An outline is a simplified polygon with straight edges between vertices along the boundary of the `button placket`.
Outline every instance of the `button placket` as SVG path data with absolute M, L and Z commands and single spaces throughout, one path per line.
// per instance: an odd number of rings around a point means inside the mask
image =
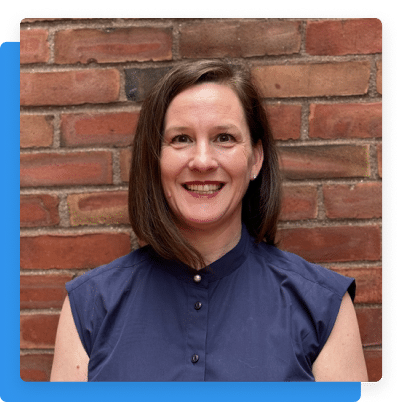
M 208 309 L 206 308 L 208 296 L 208 282 L 205 278 L 198 274 L 193 276 L 193 282 L 188 287 L 188 311 L 189 317 L 187 329 L 188 329 L 187 346 L 187 361 L 190 365 L 190 376 L 193 381 L 203 381 L 205 377 L 205 364 L 207 324 Z

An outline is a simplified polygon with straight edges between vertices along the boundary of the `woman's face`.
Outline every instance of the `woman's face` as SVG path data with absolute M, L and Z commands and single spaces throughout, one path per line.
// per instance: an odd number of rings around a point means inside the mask
M 262 145 L 260 141 L 254 148 L 251 142 L 250 134 L 241 102 L 233 90 L 229 86 L 213 83 L 205 83 L 190 88 L 177 95 L 170 104 L 166 113 L 164 127 L 164 135 L 160 161 L 162 186 L 166 199 L 178 225 L 184 227 L 210 228 L 225 224 L 241 226 L 241 214 L 242 200 L 251 179 L 259 173 L 263 160 Z

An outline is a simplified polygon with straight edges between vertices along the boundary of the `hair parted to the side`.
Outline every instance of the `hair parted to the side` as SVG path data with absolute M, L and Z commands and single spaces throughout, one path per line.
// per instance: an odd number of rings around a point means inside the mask
M 261 139 L 264 155 L 264 161 L 258 177 L 251 181 L 242 202 L 242 220 L 251 235 L 259 242 L 263 241 L 274 245 L 278 218 L 280 210 L 281 184 L 277 152 L 269 127 L 266 115 L 258 93 L 247 70 L 241 66 L 221 60 L 203 60 L 182 64 L 170 70 L 152 89 L 147 97 L 143 102 L 133 144 L 129 184 L 129 217 L 133 230 L 138 237 L 152 246 L 158 254 L 165 258 L 181 261 L 193 267 L 201 267 L 206 266 L 202 257 L 183 237 L 174 222 L 162 189 L 160 169 L 160 158 L 165 116 L 168 107 L 174 97 L 186 89 L 198 84 L 209 82 L 218 83 L 229 86 L 237 95 L 242 104 L 250 131 L 253 146 Z

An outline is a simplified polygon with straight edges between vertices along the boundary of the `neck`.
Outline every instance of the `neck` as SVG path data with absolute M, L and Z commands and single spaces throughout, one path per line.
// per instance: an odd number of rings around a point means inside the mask
M 231 222 L 224 225 L 220 225 L 216 227 L 209 227 L 205 228 L 191 227 L 180 228 L 183 235 L 194 248 L 199 251 L 207 265 L 208 265 L 217 260 L 234 248 L 240 240 L 242 226 L 241 221 L 237 222 Z

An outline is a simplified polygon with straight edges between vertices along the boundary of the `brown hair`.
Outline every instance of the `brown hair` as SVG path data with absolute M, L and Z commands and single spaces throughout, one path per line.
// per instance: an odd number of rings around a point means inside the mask
M 277 153 L 269 127 L 266 115 L 259 95 L 251 80 L 250 74 L 241 66 L 221 60 L 203 60 L 179 65 L 168 72 L 152 89 L 143 103 L 133 143 L 132 156 L 129 184 L 129 216 L 133 230 L 139 238 L 151 245 L 157 253 L 166 258 L 184 262 L 193 267 L 201 267 L 205 265 L 200 253 L 191 246 L 181 234 L 174 222 L 162 189 L 160 170 L 160 157 L 165 115 L 168 107 L 174 97 L 189 87 L 206 82 L 220 83 L 229 86 L 236 93 L 242 104 L 250 131 L 253 145 L 261 139 L 264 155 L 264 161 L 260 172 L 256 179 L 250 182 L 248 189 L 243 199 L 242 210 L 242 220 L 251 235 L 255 237 L 257 242 L 263 241 L 269 244 L 274 244 L 280 207 L 280 178 Z

